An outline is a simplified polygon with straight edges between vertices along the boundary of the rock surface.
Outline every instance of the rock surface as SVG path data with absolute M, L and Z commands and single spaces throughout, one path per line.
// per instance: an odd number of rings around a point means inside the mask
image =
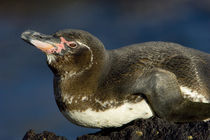
M 94 134 L 89 134 L 82 136 L 78 137 L 78 140 L 99 140 L 97 139 L 104 140 L 147 140 L 147 139 L 151 140 L 155 139 L 156 140 L 204 140 L 210 140 L 210 121 L 206 122 L 195 122 L 178 124 L 172 123 L 162 120 L 158 118 L 150 118 L 152 119 L 134 121 L 127 125 L 120 128 L 102 130 Z
M 41 132 L 43 133 L 37 134 L 36 134 L 34 130 L 28 130 L 30 131 L 26 132 L 25 137 L 24 135 L 23 140 L 67 140 L 65 137 L 61 136 L 55 136 L 57 135 L 51 132 L 45 131 Z
M 152 139 L 159 140 L 210 140 L 210 121 L 206 122 L 199 122 L 181 123 L 177 124 L 168 122 L 155 117 L 156 118 L 152 118 L 145 120 L 137 120 L 130 123 L 122 127 L 118 128 L 113 128 L 105 129 L 95 133 L 91 134 L 84 135 L 77 138 L 77 140 L 148 140 L 146 139 L 154 140 Z M 53 133 L 44 131 L 43 133 L 39 134 L 35 134 L 34 131 L 30 130 L 26 134 L 23 139 L 26 140 L 36 140 L 45 138 L 47 140 L 52 140 L 52 138 L 56 140 L 67 140 L 63 137 L 57 136 Z

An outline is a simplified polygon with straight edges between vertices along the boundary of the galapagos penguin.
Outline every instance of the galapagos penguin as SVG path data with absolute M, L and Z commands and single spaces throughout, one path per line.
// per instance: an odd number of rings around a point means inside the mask
M 197 50 L 185 47 L 175 43 L 163 42 L 149 42 L 132 45 L 112 50 L 106 50 L 100 40 L 86 31 L 71 29 L 55 32 L 55 34 L 47 35 L 29 30 L 23 32 L 21 36 L 23 40 L 35 46 L 46 54 L 47 58 L 47 64 L 54 74 L 54 91 L 55 99 L 59 109 L 66 118 L 75 124 L 86 127 L 98 128 L 119 127 L 133 120 L 141 118 L 146 119 L 155 115 L 163 119 L 174 122 L 179 122 L 202 121 L 210 118 L 210 54 L 205 53 Z

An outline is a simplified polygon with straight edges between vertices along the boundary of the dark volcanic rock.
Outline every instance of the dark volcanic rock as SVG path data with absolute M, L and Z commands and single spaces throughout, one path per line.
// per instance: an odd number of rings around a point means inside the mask
M 96 133 L 92 134 L 88 134 L 83 136 L 78 137 L 77 140 L 99 140 L 97 139 L 104 140 L 154 140 L 152 139 L 159 140 L 210 140 L 210 121 L 206 122 L 199 122 L 181 123 L 177 124 L 168 122 L 160 119 L 158 118 L 150 118 L 152 119 L 134 121 L 120 128 L 115 128 L 105 129 Z
M 210 140 L 210 121 L 206 122 L 201 122 L 179 123 L 171 123 L 155 117 L 145 120 L 137 120 L 130 123 L 122 127 L 118 128 L 113 128 L 105 129 L 95 133 L 82 136 L 78 137 L 77 140 Z M 63 137 L 57 136 L 53 133 L 44 131 L 43 133 L 39 134 L 35 134 L 33 130 L 29 130 L 26 134 L 23 139 L 24 140 L 45 140 L 58 140 L 67 140 Z
M 61 136 L 57 136 L 53 133 L 51 132 L 43 131 L 42 133 L 38 134 L 36 134 L 34 130 L 29 130 L 25 135 L 23 139 L 24 140 L 67 140 L 65 137 Z

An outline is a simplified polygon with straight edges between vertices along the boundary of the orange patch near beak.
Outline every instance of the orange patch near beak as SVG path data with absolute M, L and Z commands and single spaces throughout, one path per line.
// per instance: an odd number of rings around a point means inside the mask
M 48 43 L 37 40 L 32 40 L 31 43 L 39 49 L 46 53 L 52 53 L 54 50 L 55 49 L 54 46 Z

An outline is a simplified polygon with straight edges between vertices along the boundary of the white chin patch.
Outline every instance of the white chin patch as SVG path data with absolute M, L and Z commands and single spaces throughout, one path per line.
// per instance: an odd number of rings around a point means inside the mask
M 49 64 L 50 64 L 55 61 L 55 56 L 52 54 L 47 54 L 47 60 Z
M 205 96 L 201 94 L 196 91 L 194 91 L 187 87 L 181 86 L 180 88 L 182 93 L 183 93 L 184 98 L 188 98 L 190 100 L 194 102 L 209 103 L 210 103 L 210 99 L 209 101 Z

